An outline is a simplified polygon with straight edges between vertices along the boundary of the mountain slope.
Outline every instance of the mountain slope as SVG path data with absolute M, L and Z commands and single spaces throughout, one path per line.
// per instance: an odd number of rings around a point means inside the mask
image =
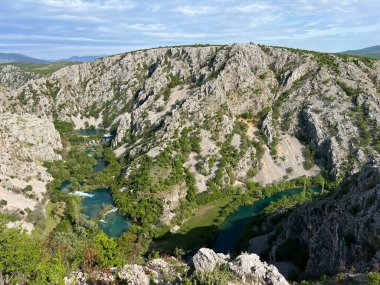
M 17 62 L 24 62 L 43 63 L 49 63 L 49 61 L 34 58 L 26 56 L 21 54 L 13 53 L 0 53 L 0 63 Z
M 380 45 L 376 46 L 374 46 L 361 49 L 357 50 L 350 50 L 342 52 L 342 53 L 354 55 L 371 57 L 376 58 L 380 58 Z
M 51 75 L 54 72 L 64 67 L 73 65 L 79 63 L 75 62 L 67 62 L 45 63 L 21 62 L 13 62 L 7 63 L 0 64 L 0 84 L 11 88 L 16 89 L 22 86 L 32 79 L 36 79 Z
M 112 193 L 120 213 L 127 216 L 153 236 L 159 236 L 171 229 L 182 226 L 182 222 L 196 200 L 214 192 L 221 196 L 246 190 L 257 182 L 265 184 L 321 173 L 329 182 L 337 184 L 357 172 L 366 164 L 380 156 L 380 62 L 372 59 L 253 45 L 157 48 L 118 55 L 60 69 L 53 74 L 29 81 L 18 89 L 3 94 L 0 112 L 29 113 L 52 120 L 72 122 L 78 127 L 86 122 L 115 132 L 116 136 L 111 145 L 122 160 L 124 169 L 121 176 L 114 181 Z M 312 230 L 318 228 L 321 216 L 308 209 L 304 210 L 312 217 L 305 222 Z M 353 265 L 357 270 L 364 271 L 361 267 L 339 255 L 334 262 Z M 344 243 L 344 234 L 333 240 L 338 243 Z M 345 199 L 337 195 L 334 203 L 344 203 Z M 312 239 L 303 238 L 309 249 L 313 243 Z M 352 224 L 360 223 L 360 217 L 353 217 Z M 318 274 L 327 271 L 325 267 L 317 270 Z M 364 247 L 364 239 L 358 242 L 360 248 Z M 329 248 L 338 254 L 341 249 Z M 301 233 L 309 234 L 302 228 Z

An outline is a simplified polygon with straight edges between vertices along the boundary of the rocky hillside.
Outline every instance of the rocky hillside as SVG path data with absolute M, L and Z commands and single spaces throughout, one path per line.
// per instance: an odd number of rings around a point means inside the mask
M 181 225 L 185 202 L 193 203 L 195 195 L 203 192 L 245 190 L 251 181 L 268 184 L 303 176 L 311 176 L 321 173 L 328 180 L 338 183 L 360 171 L 365 164 L 379 156 L 380 148 L 380 61 L 363 58 L 253 45 L 232 45 L 159 48 L 126 53 L 60 69 L 53 73 L 25 82 L 22 76 L 2 76 L 1 84 L 13 88 L 3 93 L 0 113 L 10 112 L 43 121 L 43 129 L 53 134 L 41 136 L 55 138 L 52 121 L 72 121 L 77 128 L 89 125 L 108 129 L 116 134 L 111 144 L 123 164 L 123 174 L 111 190 L 120 213 L 145 226 L 174 228 Z M 378 249 L 378 206 L 379 194 L 374 184 L 365 186 L 367 174 L 376 170 L 378 166 L 366 166 L 358 177 L 357 183 L 341 186 L 347 193 L 339 192 L 328 198 L 307 204 L 296 211 L 283 221 L 283 229 L 279 228 L 267 253 L 268 258 L 275 258 L 277 247 L 297 244 L 295 248 L 307 249 L 301 259 L 307 260 L 303 273 L 310 276 L 339 271 L 341 267 L 352 266 L 361 271 L 369 266 L 370 255 L 363 257 L 366 244 Z M 46 142 L 53 149 L 60 149 L 59 138 Z M 0 127 L 3 133 L 9 134 L 8 123 Z M 41 130 L 34 130 L 34 137 Z
M 19 115 L 8 113 L 2 113 L 0 116 L 0 177 L 1 207 L 11 212 L 16 212 L 25 218 L 27 214 L 28 210 L 34 210 L 37 205 L 42 203 L 46 189 L 46 183 L 52 180 L 52 177 L 42 165 L 42 162 L 47 161 L 59 160 L 61 157 L 57 152 L 62 149 L 61 140 L 59 134 L 55 129 L 53 123 L 48 120 L 29 114 L 23 115 Z
M 10 88 L 15 89 L 19 88 L 26 84 L 29 80 L 36 79 L 42 77 L 41 75 L 34 73 L 30 72 L 26 72 L 21 69 L 18 67 L 11 65 L 0 65 L 0 85 L 2 85 Z
M 53 119 L 73 121 L 79 126 L 85 122 L 117 130 L 113 145 L 118 155 L 128 155 L 130 163 L 127 167 L 127 176 L 141 165 L 140 159 L 144 153 L 154 159 L 166 149 L 171 157 L 177 156 L 178 151 L 169 146 L 185 135 L 192 138 L 192 148 L 183 159 L 183 168 L 189 170 L 195 177 L 198 191 L 205 191 L 212 185 L 217 187 L 244 186 L 248 180 L 258 181 L 265 184 L 305 175 L 314 175 L 321 167 L 332 180 L 340 179 L 345 173 L 357 171 L 362 164 L 369 160 L 380 150 L 379 137 L 379 102 L 380 62 L 352 57 L 252 45 L 160 48 L 127 53 L 61 69 L 50 76 L 31 81 L 23 87 L 8 93 L 3 108 L 19 112 L 30 112 Z M 180 181 L 172 185 L 176 189 L 182 185 Z M 172 205 L 167 205 L 168 209 L 176 208 L 174 200 Z
M 260 251 L 254 245 L 250 251 L 263 254 L 265 250 L 271 262 L 286 262 L 300 264 L 304 263 L 304 277 L 317 277 L 323 274 L 335 275 L 342 271 L 351 271 L 366 272 L 377 268 L 380 262 L 380 212 L 379 208 L 380 194 L 380 160 L 379 158 L 365 165 L 361 171 L 353 176 L 343 184 L 339 186 L 337 192 L 326 198 L 321 198 L 298 207 L 286 218 L 281 221 L 279 217 L 284 213 L 277 213 L 269 217 L 262 225 L 260 231 L 256 226 L 256 232 L 267 233 L 258 236 L 251 240 L 251 244 L 256 244 L 264 237 L 271 243 L 266 243 L 267 249 L 263 245 Z

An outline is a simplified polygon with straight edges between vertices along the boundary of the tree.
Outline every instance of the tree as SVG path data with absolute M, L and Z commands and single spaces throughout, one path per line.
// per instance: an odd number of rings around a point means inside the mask
M 321 194 L 323 194 L 325 182 L 325 180 L 322 175 L 319 174 L 315 176 L 315 183 L 321 186 Z
M 41 248 L 38 239 L 28 235 L 26 231 L 20 228 L 7 228 L 4 221 L 0 221 L 0 273 L 4 276 L 12 283 L 22 282 L 35 272 L 35 266 L 38 262 L 41 252 Z
M 95 236 L 95 246 L 97 250 L 98 254 L 98 262 L 99 266 L 103 268 L 107 268 L 114 267 L 120 265 L 120 260 L 118 251 L 116 250 L 118 245 L 116 240 L 114 238 L 110 238 L 103 232 L 100 233 Z
M 64 278 L 66 274 L 66 271 L 64 266 L 59 258 L 50 258 L 42 261 L 36 266 L 36 275 L 35 279 L 31 284 L 35 285 L 46 284 L 64 285 Z

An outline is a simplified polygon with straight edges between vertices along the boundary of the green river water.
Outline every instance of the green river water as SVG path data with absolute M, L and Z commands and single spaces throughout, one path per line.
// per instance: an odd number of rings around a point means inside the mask
M 276 201 L 285 196 L 290 196 L 301 192 L 304 190 L 301 188 L 296 188 L 294 189 L 289 189 L 275 194 L 269 197 L 266 197 L 257 201 L 253 205 L 247 206 L 241 206 L 234 212 L 227 217 L 221 229 L 218 234 L 215 242 L 213 248 L 216 252 L 223 253 L 233 252 L 235 247 L 236 242 L 240 239 L 246 226 L 247 226 L 252 217 L 253 216 L 263 211 L 272 202 Z M 315 192 L 320 192 L 320 187 L 310 188 Z

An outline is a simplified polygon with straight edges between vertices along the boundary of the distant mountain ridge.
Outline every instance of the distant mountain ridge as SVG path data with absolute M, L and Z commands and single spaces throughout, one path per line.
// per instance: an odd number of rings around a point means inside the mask
M 357 50 L 348 50 L 341 53 L 344 53 L 354 55 L 364 56 L 376 58 L 380 58 L 380 45 L 376 45 L 378 46 L 373 46 Z
M 26 56 L 21 54 L 13 53 L 0 53 L 0 63 L 17 62 L 24 62 L 43 63 L 49 63 L 49 61 L 35 58 Z
M 0 64 L 14 62 L 21 62 L 38 63 L 42 63 L 49 64 L 49 63 L 66 61 L 75 62 L 88 62 L 93 61 L 100 58 L 105 57 L 105 55 L 85 56 L 74 56 L 67 58 L 60 59 L 54 60 L 47 60 L 39 59 L 16 53 L 0 53 Z
M 88 62 L 96 60 L 100 58 L 105 57 L 105 55 L 101 55 L 97 56 L 73 56 L 68 58 L 56 60 L 59 61 L 66 61 L 83 62 Z

